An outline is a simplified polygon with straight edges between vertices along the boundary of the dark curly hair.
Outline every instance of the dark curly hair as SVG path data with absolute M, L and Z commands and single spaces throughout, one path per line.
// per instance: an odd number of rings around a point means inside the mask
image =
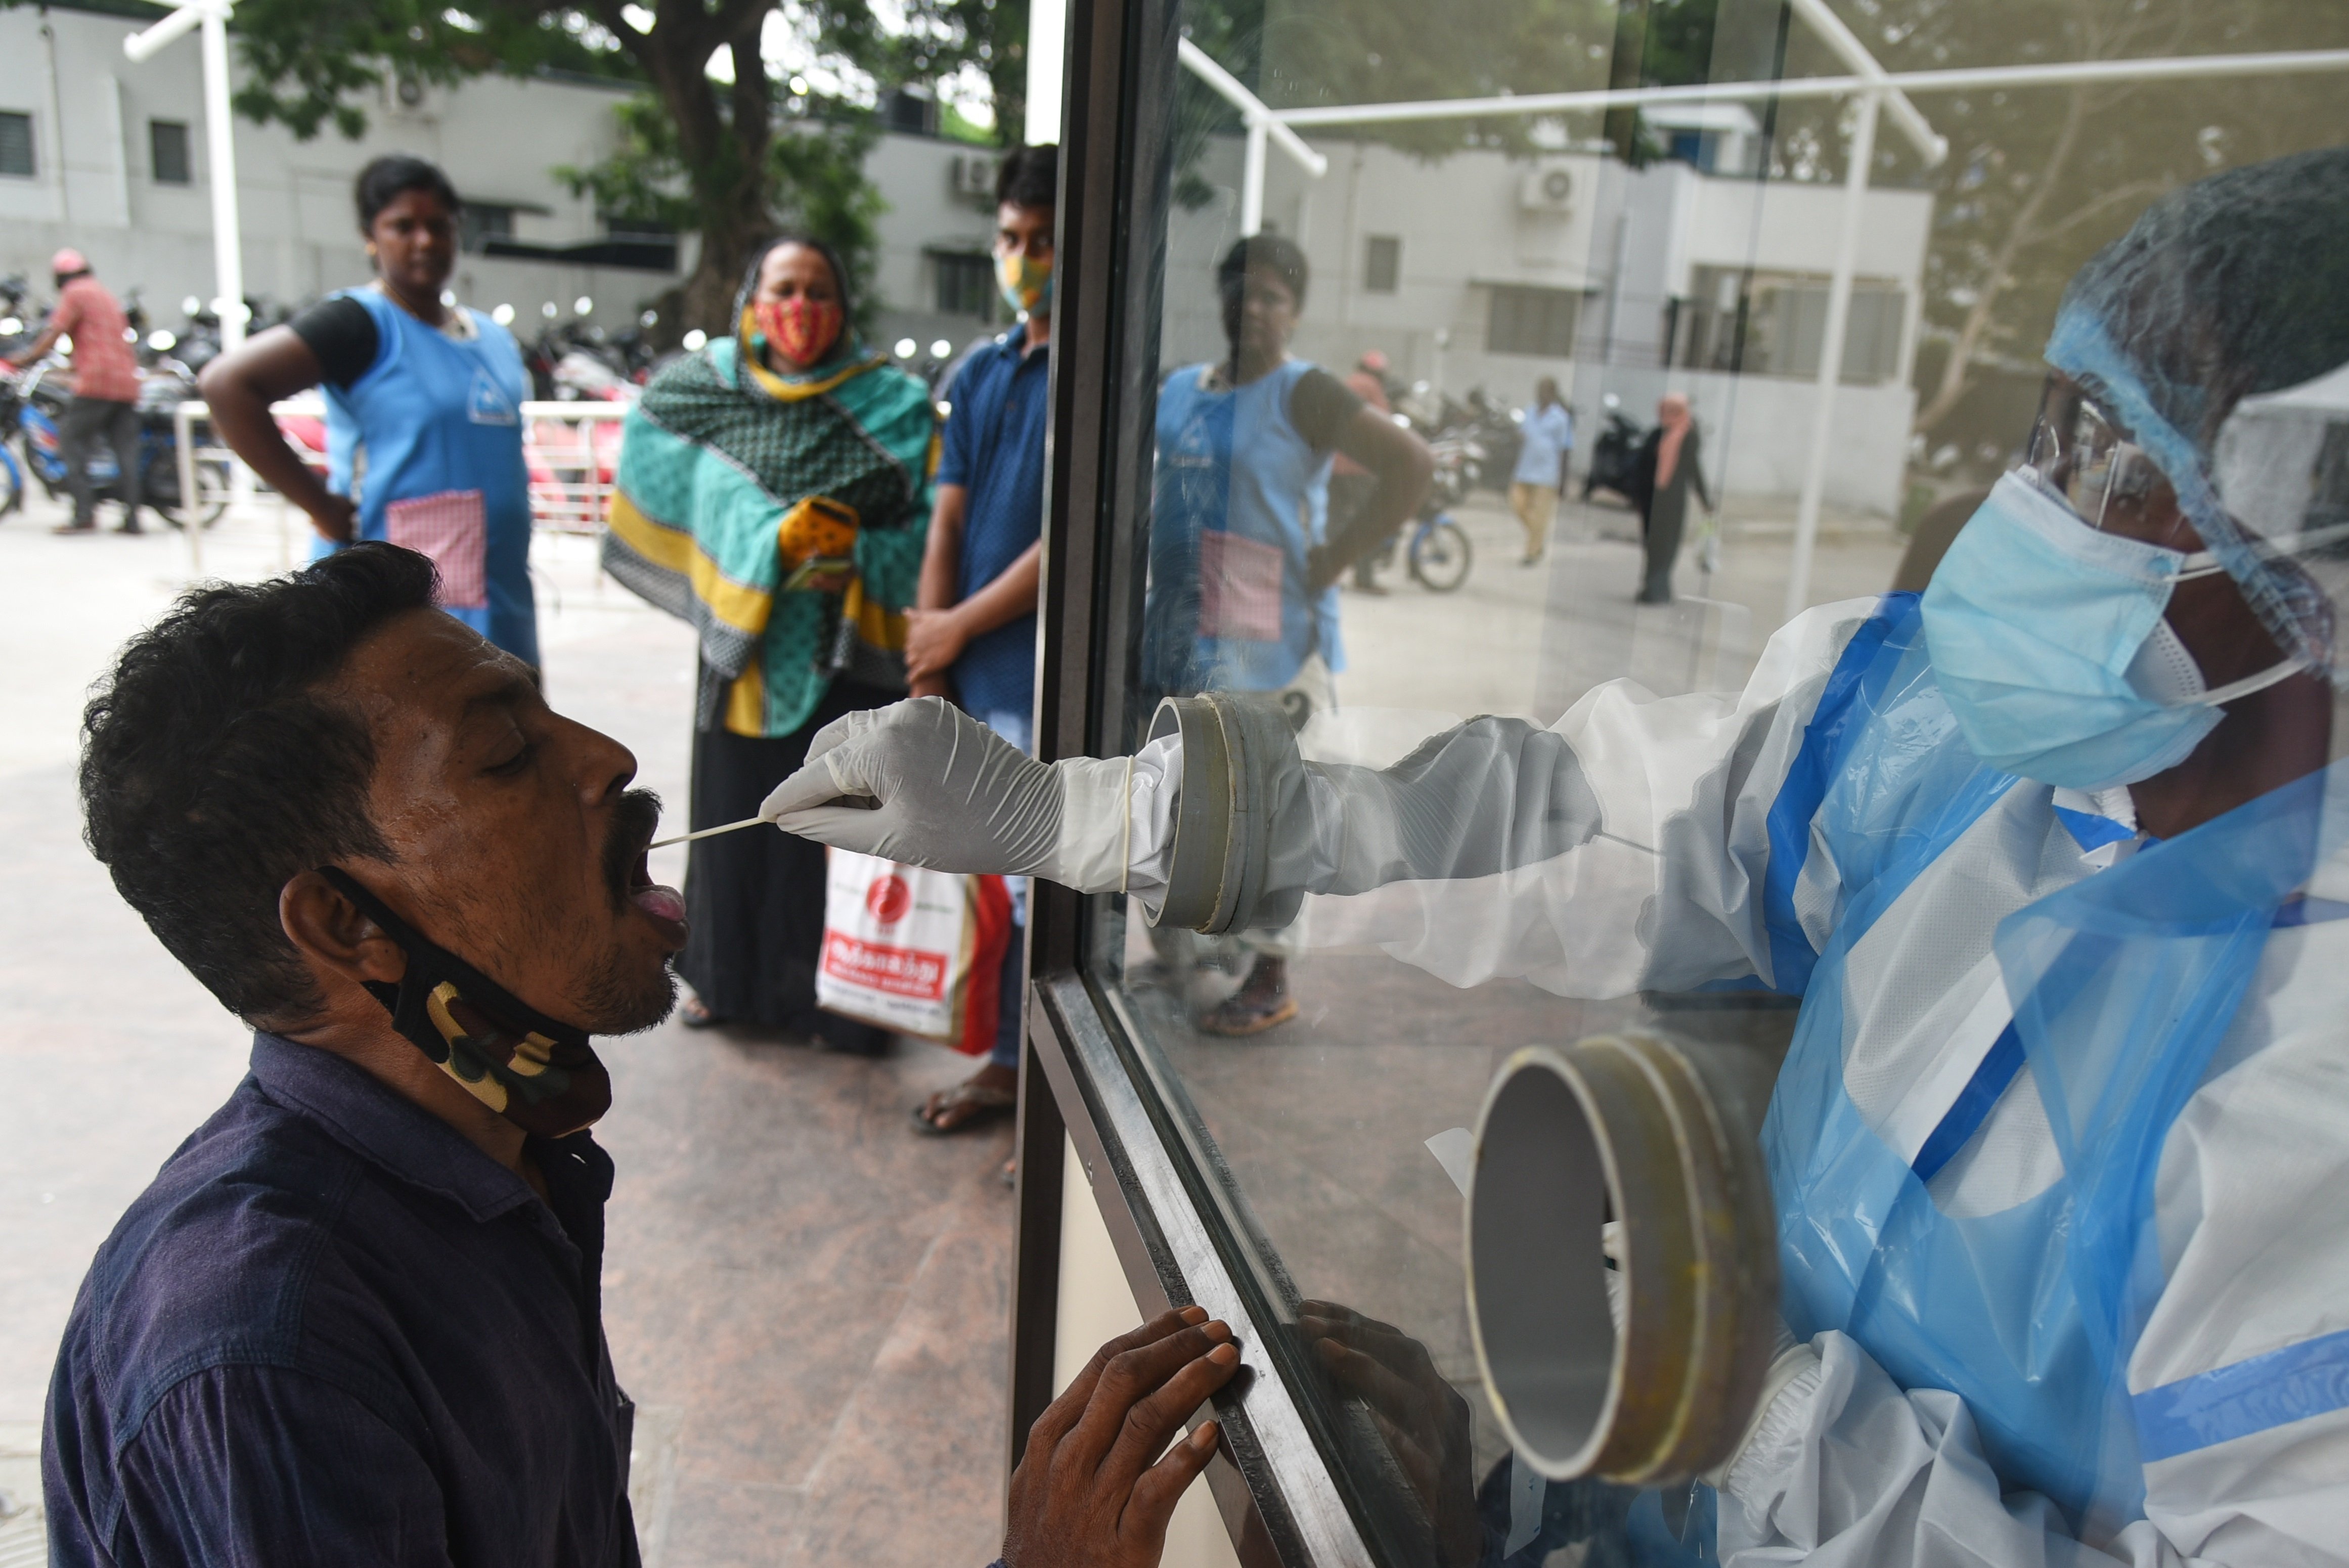
M 1031 209 L 1056 206 L 1058 184 L 1058 148 L 1055 143 L 1017 147 L 1006 153 L 999 168 L 996 192 L 998 205 L 1010 204 Z
M 304 1016 L 319 1004 L 315 985 L 279 922 L 279 896 L 286 882 L 303 871 L 349 858 L 392 858 L 366 809 L 375 755 L 365 717 L 320 694 L 364 638 L 397 614 L 432 604 L 437 575 L 426 556 L 372 542 L 339 552 L 297 573 L 254 585 L 210 584 L 187 593 L 160 622 L 128 644 L 86 708 L 79 779 L 87 844 L 160 942 L 231 1011 L 256 1025 Z
M 1217 281 L 1227 312 L 1234 311 L 1250 269 L 1261 270 L 1278 279 L 1288 291 L 1296 309 L 1301 312 L 1306 304 L 1309 270 L 1305 253 L 1293 241 L 1276 233 L 1260 233 L 1235 242 L 1217 265 Z
M 363 168 L 354 183 L 354 202 L 361 235 L 369 234 L 375 219 L 398 196 L 411 191 L 420 191 L 437 196 L 452 217 L 459 213 L 462 204 L 450 181 L 436 164 L 411 155 L 395 153 L 378 156 Z

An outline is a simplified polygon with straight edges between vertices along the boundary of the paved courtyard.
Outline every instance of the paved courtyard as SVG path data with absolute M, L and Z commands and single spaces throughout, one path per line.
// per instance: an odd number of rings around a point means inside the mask
M 981 1565 L 999 1544 L 1011 1195 L 998 1176 L 1009 1134 L 924 1140 L 908 1130 L 907 1107 L 967 1070 L 951 1052 L 908 1041 L 877 1062 L 825 1056 L 781 1040 L 691 1033 L 672 1025 L 607 1047 L 616 1105 L 597 1133 L 619 1162 L 605 1274 L 605 1321 L 623 1382 L 641 1405 L 636 1491 L 647 1563 L 691 1568 L 812 1564 Z M 0 1485 L 20 1506 L 35 1502 L 38 1419 L 56 1342 L 92 1252 L 159 1164 L 242 1077 L 249 1037 L 154 941 L 81 845 L 72 780 L 76 727 L 88 686 L 122 640 L 161 611 L 189 576 L 181 536 L 52 538 L 57 511 L 37 499 L 0 531 L 0 880 L 12 891 L 0 919 Z M 646 780 L 674 802 L 684 799 L 692 649 L 687 630 L 595 579 L 586 542 L 556 538 L 537 551 L 550 693 L 557 706 L 634 747 Z M 277 571 L 282 552 L 274 504 L 267 502 L 205 540 L 206 573 L 247 579 Z M 0 1521 L 0 1568 L 45 1561 L 31 1509 Z

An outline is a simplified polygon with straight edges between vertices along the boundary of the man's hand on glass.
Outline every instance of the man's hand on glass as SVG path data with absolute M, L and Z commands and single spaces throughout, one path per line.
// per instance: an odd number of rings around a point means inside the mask
M 1472 1413 L 1465 1400 L 1436 1367 L 1424 1345 L 1390 1325 L 1369 1318 L 1340 1304 L 1309 1299 L 1299 1304 L 1298 1326 L 1317 1358 L 1341 1391 L 1362 1400 L 1398 1466 L 1424 1508 L 1433 1529 L 1442 1568 L 1474 1568 L 1484 1553 L 1484 1534 L 1478 1517 L 1474 1465 Z
M 1211 1460 L 1218 1439 L 1219 1425 L 1210 1418 L 1169 1449 L 1190 1414 L 1232 1377 L 1241 1360 L 1227 1326 L 1195 1306 L 1168 1312 L 1104 1346 L 1030 1428 L 1026 1451 L 1011 1480 L 1002 1561 L 1007 1568 L 1156 1568 L 1176 1501 Z

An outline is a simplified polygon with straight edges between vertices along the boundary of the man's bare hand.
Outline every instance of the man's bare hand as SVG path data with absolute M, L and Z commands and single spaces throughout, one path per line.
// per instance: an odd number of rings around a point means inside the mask
M 1482 1556 L 1483 1536 L 1477 1515 L 1473 1453 L 1473 1418 L 1466 1403 L 1438 1370 L 1424 1346 L 1390 1325 L 1371 1319 L 1340 1304 L 1308 1299 L 1299 1305 L 1299 1328 L 1340 1390 L 1362 1399 L 1402 1471 L 1430 1516 L 1443 1568 L 1473 1568 Z
M 1164 1314 L 1133 1332 L 1107 1343 L 1031 1428 L 1024 1456 L 1012 1479 L 1003 1558 L 1009 1568 L 1156 1568 L 1175 1502 L 1212 1458 L 1218 1438 L 1218 1424 L 1209 1419 L 1168 1450 L 1188 1415 L 1233 1376 L 1241 1360 L 1227 1326 L 1195 1306 Z
M 918 680 L 932 677 L 944 677 L 967 646 L 969 639 L 961 619 L 954 609 L 914 609 L 908 611 L 906 657 L 909 677 Z
M 324 508 L 312 513 L 312 524 L 323 538 L 338 544 L 349 544 L 356 536 L 357 504 L 348 497 L 327 491 Z

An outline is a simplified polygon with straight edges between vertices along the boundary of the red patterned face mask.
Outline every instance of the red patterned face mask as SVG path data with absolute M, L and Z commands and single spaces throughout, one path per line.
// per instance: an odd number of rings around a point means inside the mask
M 838 303 L 801 297 L 757 302 L 752 308 L 761 332 L 770 345 L 789 360 L 802 366 L 816 365 L 828 354 L 841 333 L 843 316 Z

